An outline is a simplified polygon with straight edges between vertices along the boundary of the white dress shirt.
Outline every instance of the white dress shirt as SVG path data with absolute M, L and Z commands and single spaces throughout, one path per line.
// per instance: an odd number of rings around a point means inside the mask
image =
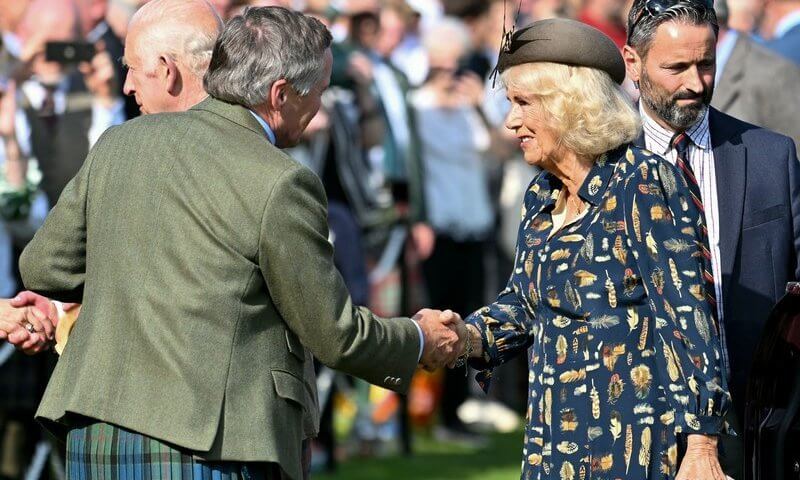
M 730 374 L 723 318 L 722 278 L 720 248 L 719 207 L 715 169 L 715 160 L 710 138 L 708 109 L 702 117 L 685 132 L 691 140 L 688 152 L 690 165 L 698 182 L 704 207 L 714 283 L 723 359 L 728 375 Z M 651 118 L 640 103 L 640 111 L 643 122 L 643 128 L 646 148 L 651 151 L 660 155 L 671 163 L 675 164 L 677 153 L 670 143 L 676 132 L 664 128 Z

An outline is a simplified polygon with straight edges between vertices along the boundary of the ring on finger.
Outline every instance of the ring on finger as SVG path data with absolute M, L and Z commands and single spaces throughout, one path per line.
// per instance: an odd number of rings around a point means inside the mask
M 24 324 L 24 328 L 31 334 L 37 333 L 35 328 L 33 324 L 29 322 L 25 322 Z

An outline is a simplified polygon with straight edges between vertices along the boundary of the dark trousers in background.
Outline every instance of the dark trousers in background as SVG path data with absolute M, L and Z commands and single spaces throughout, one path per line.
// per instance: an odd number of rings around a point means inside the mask
M 485 241 L 467 241 L 457 240 L 445 235 L 437 235 L 434 250 L 430 258 L 423 263 L 423 270 L 431 307 L 437 309 L 450 309 L 465 317 L 477 309 L 484 305 L 485 285 L 484 253 Z M 453 429 L 462 429 L 463 425 L 457 415 L 457 408 L 466 400 L 469 390 L 468 379 L 465 375 L 463 369 L 445 370 L 441 410 L 441 417 L 445 427 Z

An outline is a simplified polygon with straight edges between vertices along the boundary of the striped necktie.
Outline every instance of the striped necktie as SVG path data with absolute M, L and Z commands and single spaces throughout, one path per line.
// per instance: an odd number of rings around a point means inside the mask
M 712 308 L 715 319 L 717 317 L 715 286 L 713 274 L 711 270 L 712 266 L 711 253 L 708 247 L 709 243 L 708 234 L 705 218 L 705 212 L 700 193 L 700 187 L 691 166 L 688 156 L 688 152 L 691 140 L 685 132 L 675 134 L 670 143 L 676 152 L 676 160 L 675 164 L 682 173 L 684 178 L 688 184 L 691 198 L 701 212 L 702 222 L 700 226 L 701 240 L 699 245 L 701 253 L 706 260 L 703 265 L 703 275 L 706 282 L 706 296 Z

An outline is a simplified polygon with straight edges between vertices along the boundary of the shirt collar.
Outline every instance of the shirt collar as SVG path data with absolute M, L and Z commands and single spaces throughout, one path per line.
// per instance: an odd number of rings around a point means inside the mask
M 275 133 L 263 118 L 262 118 L 252 110 L 248 110 L 255 118 L 263 128 L 267 137 L 270 142 L 274 145 L 276 144 L 276 140 Z
M 578 192 L 579 198 L 595 206 L 599 205 L 619 160 L 627 150 L 627 145 L 623 145 L 600 156 L 594 163 Z M 546 172 L 533 187 L 532 191 L 540 198 L 544 200 L 543 209 L 555 208 L 563 185 L 561 181 L 553 174 Z
M 670 129 L 666 129 L 656 122 L 646 111 L 640 101 L 639 107 L 641 116 L 643 120 L 643 130 L 646 138 L 647 148 L 652 150 L 661 155 L 667 154 L 672 148 L 671 141 L 676 132 Z M 693 125 L 686 130 L 686 133 L 689 137 L 694 145 L 703 150 L 705 150 L 711 147 L 708 114 L 708 108 L 706 108 L 701 118 Z
M 789 14 L 782 19 L 778 24 L 775 29 L 774 37 L 779 38 L 785 35 L 788 31 L 793 29 L 796 26 L 800 25 L 800 11 L 796 11 Z

